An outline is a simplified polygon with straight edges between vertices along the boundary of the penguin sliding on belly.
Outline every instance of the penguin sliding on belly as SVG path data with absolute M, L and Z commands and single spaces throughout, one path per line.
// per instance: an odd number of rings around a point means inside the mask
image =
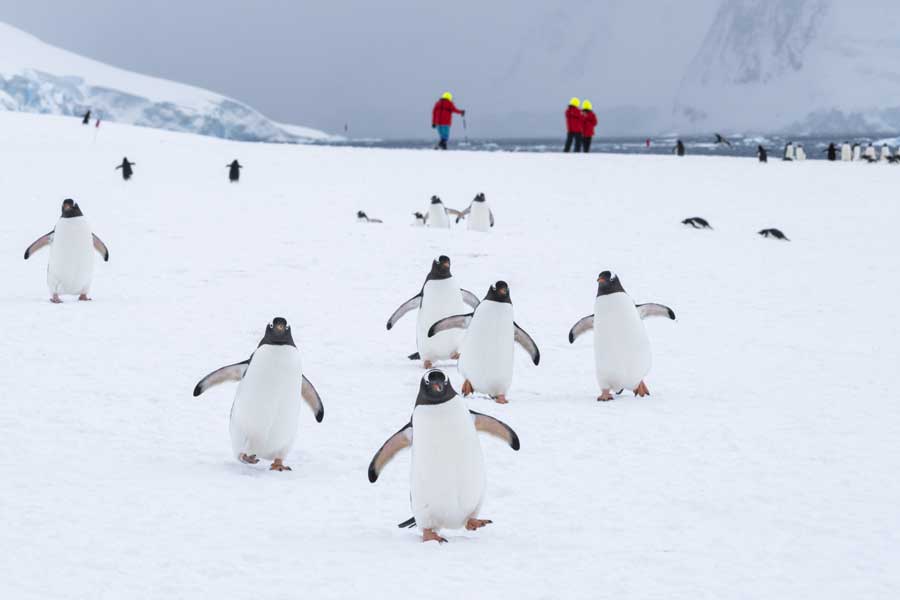
M 517 451 L 521 448 L 518 436 L 508 425 L 492 417 L 468 410 L 463 399 L 457 395 L 446 375 L 441 370 L 430 370 L 422 377 L 411 421 L 387 440 L 374 456 L 368 468 L 368 480 L 374 484 L 387 463 L 401 450 L 411 446 L 410 501 L 414 517 L 399 527 L 418 526 L 422 531 L 422 541 L 447 542 L 439 533 L 440 528 L 476 530 L 493 522 L 478 518 L 485 493 L 486 478 L 483 455 L 478 435 L 479 430 L 497 437 Z
M 651 353 L 649 340 L 642 319 L 658 316 L 675 320 L 675 315 L 671 308 L 658 304 L 646 304 L 636 305 L 623 288 L 618 276 L 608 271 L 602 271 L 598 277 L 598 287 L 594 314 L 580 319 L 569 332 L 569 340 L 571 344 L 582 334 L 589 330 L 594 332 L 595 369 L 598 383 L 602 391 L 599 401 L 613 400 L 612 390 L 631 389 L 636 397 L 649 395 L 649 391 L 643 379 L 649 372 L 651 365 Z
M 211 387 L 227 381 L 240 381 L 230 415 L 230 433 L 233 451 L 239 461 L 249 464 L 257 464 L 260 458 L 273 461 L 269 470 L 283 471 L 292 469 L 283 463 L 296 438 L 301 399 L 310 406 L 318 423 L 325 417 L 322 401 L 314 387 L 303 374 L 300 354 L 293 340 L 290 327 L 284 318 L 277 317 L 267 327 L 256 351 L 245 361 L 220 368 L 203 378 L 193 390 L 195 398 Z
M 481 393 L 492 397 L 498 403 L 507 404 L 506 394 L 512 382 L 514 344 L 517 343 L 527 351 L 536 366 L 540 361 L 540 352 L 534 341 L 513 319 L 513 311 L 508 284 L 499 280 L 489 290 L 483 301 L 475 308 L 474 312 L 445 318 L 431 326 L 427 335 L 431 337 L 442 331 L 457 328 L 466 329 L 465 334 L 461 343 L 458 367 L 465 380 L 461 390 L 464 397 L 474 393 Z
M 486 232 L 493 228 L 495 223 L 493 214 L 487 203 L 484 193 L 479 193 L 465 210 L 459 213 L 456 219 L 456 223 L 468 216 L 467 223 L 469 231 L 477 231 Z
M 473 293 L 459 287 L 450 272 L 450 258 L 443 255 L 432 262 L 432 267 L 419 293 L 400 305 L 390 317 L 385 327 L 390 331 L 398 320 L 413 309 L 418 309 L 417 324 L 417 354 L 412 354 L 410 358 L 421 358 L 426 369 L 431 369 L 436 360 L 457 359 L 462 332 L 451 329 L 433 337 L 428 336 L 428 329 L 435 323 L 446 317 L 464 313 L 466 304 L 475 309 L 480 302 Z
M 109 251 L 100 238 L 93 234 L 90 227 L 77 203 L 71 199 L 67 199 L 62 203 L 61 216 L 54 229 L 36 240 L 25 250 L 24 257 L 25 261 L 37 251 L 46 246 L 51 246 L 47 272 L 47 281 L 52 303 L 61 303 L 60 295 L 78 295 L 79 301 L 88 301 L 94 268 L 94 252 L 99 253 L 107 263 L 109 259 Z

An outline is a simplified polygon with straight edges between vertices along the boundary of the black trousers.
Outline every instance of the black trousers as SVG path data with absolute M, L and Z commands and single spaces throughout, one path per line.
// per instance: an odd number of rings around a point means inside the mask
M 568 132 L 564 148 L 564 152 L 570 152 L 574 141 L 574 152 L 580 152 L 582 143 L 582 137 L 580 133 Z
M 591 141 L 592 143 L 592 137 L 582 137 L 582 152 L 587 153 L 590 151 Z

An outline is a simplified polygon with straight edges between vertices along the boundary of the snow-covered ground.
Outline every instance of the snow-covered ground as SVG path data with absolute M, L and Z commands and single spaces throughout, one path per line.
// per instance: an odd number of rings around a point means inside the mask
M 397 151 L 249 144 L 108 124 L 96 131 L 70 119 L 0 112 L 0 186 L 4 205 L 0 228 L 0 358 L 3 401 L 0 405 L 0 598 L 712 598 L 896 598 L 900 592 L 900 408 L 891 381 L 900 359 L 896 314 L 900 168 L 816 161 L 794 164 L 723 158 Z M 383 325 L 396 306 L 419 290 L 433 256 L 451 255 L 455 277 L 481 297 L 496 278 L 508 280 L 518 322 L 534 337 L 543 355 L 537 368 L 518 349 L 509 406 L 475 398 L 471 407 L 506 420 L 522 438 L 520 453 L 483 437 L 489 484 L 483 515 L 495 523 L 477 533 L 447 532 L 449 545 L 421 544 L 417 533 L 395 527 L 409 516 L 408 452 L 397 457 L 374 486 L 365 478 L 368 462 L 384 440 L 408 420 L 422 369 L 404 357 L 415 347 L 412 314 L 389 333 Z M 289 318 L 309 377 L 324 398 L 325 420 L 319 425 L 305 408 L 287 474 L 239 464 L 232 458 L 226 420 L 236 386 L 226 384 L 194 399 L 191 389 L 209 370 L 249 357 L 272 316 Z M 590 336 L 568 344 L 568 327 L 592 310 L 597 272 L 613 268 L 635 300 L 668 303 L 679 319 L 647 321 L 655 355 L 648 396 L 597 403 Z M 24 247 L 53 227 L 64 197 L 74 197 L 110 251 L 110 262 L 97 264 L 92 303 L 50 304 L 45 284 L 46 250 L 24 262 Z M 414 228 L 411 214 L 438 193 L 450 207 L 463 208 L 477 192 L 485 192 L 498 221 L 490 234 Z M 687 230 L 678 221 L 695 214 L 710 219 L 715 231 Z M 126 184 L 113 169 L 124 154 L 136 163 L 134 179 Z M 754 234 L 763 227 L 779 227 L 794 241 L 777 243 Z M 225 165 L 236 157 L 245 165 L 239 185 L 229 185 Z M 358 225 L 353 217 L 360 208 L 385 224 Z

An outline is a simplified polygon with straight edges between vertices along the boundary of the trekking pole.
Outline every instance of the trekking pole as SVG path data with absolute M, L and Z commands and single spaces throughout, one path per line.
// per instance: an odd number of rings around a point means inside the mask
M 465 115 L 463 115 L 462 118 L 464 129 L 464 140 L 466 144 L 468 144 L 467 129 L 467 127 Z

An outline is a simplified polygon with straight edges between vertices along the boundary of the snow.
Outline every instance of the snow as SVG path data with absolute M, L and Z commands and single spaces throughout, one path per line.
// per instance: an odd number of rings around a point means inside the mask
M 4 217 L 0 222 L 2 357 L 0 496 L 0 598 L 391 598 L 895 598 L 900 590 L 899 406 L 892 390 L 900 328 L 890 305 L 898 294 L 896 168 L 812 160 L 799 164 L 713 157 L 446 152 L 249 144 L 113 124 L 88 129 L 73 119 L 0 112 Z M 400 454 L 373 486 L 366 479 L 367 464 L 380 445 L 409 419 L 421 368 L 404 357 L 414 350 L 414 315 L 408 315 L 389 333 L 383 325 L 395 307 L 419 290 L 433 256 L 451 255 L 455 277 L 481 297 L 495 279 L 509 281 L 517 322 L 533 336 L 543 355 L 538 368 L 518 349 L 509 406 L 473 398 L 471 408 L 504 419 L 521 437 L 521 452 L 483 436 L 489 482 L 482 516 L 495 522 L 477 533 L 448 531 L 448 545 L 426 544 L 396 524 L 409 517 L 409 453 Z M 223 385 L 193 399 L 192 386 L 210 370 L 249 357 L 272 316 L 288 318 L 308 376 L 323 397 L 326 419 L 319 425 L 305 408 L 287 474 L 240 464 L 231 456 L 226 420 L 236 386 Z M 570 325 L 592 310 L 598 271 L 614 269 L 636 302 L 665 302 L 679 319 L 646 321 L 655 361 L 647 383 L 653 395 L 598 404 L 590 340 L 566 341 Z M 110 262 L 97 264 L 92 303 L 49 304 L 45 283 L 46 250 L 22 261 L 23 248 L 53 227 L 64 197 L 74 197 L 110 251 Z M 463 208 L 478 191 L 486 193 L 498 223 L 490 233 L 412 227 L 411 214 L 437 193 L 450 207 Z M 709 219 L 715 231 L 694 231 L 678 222 L 695 214 Z M 236 157 L 245 165 L 239 185 L 228 184 L 225 164 Z M 794 241 L 777 243 L 754 234 L 764 227 L 779 227 Z M 130 183 L 113 170 L 124 154 L 137 163 Z M 356 209 L 386 221 L 383 225 L 355 223 Z

